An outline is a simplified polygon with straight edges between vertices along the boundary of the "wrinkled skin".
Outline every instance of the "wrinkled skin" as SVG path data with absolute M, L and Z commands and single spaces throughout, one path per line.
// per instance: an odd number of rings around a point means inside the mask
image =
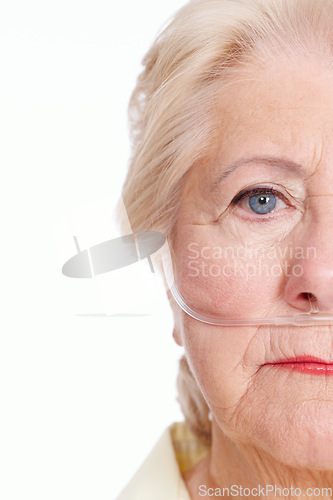
M 284 60 L 251 70 L 222 92 L 216 106 L 216 144 L 209 157 L 193 166 L 186 178 L 174 243 L 179 274 L 178 285 L 184 295 L 202 312 L 227 317 L 257 317 L 290 314 L 309 311 L 309 293 L 317 310 L 333 310 L 333 70 L 326 59 Z M 198 485 L 203 484 L 214 486 L 277 484 L 300 486 L 333 486 L 333 377 L 299 372 L 276 364 L 278 360 L 310 355 L 333 363 L 333 326 L 288 327 L 223 327 L 204 324 L 179 311 L 175 316 L 175 341 L 184 347 L 189 363 L 211 411 L 213 434 L 212 453 L 183 476 L 193 498 L 203 498 L 198 493 Z M 242 276 L 232 272 L 229 276 L 198 278 L 191 277 L 186 266 L 189 253 L 189 245 L 195 241 L 198 250 L 204 247 L 213 248 L 217 245 L 263 247 L 267 250 L 260 257 L 261 264 L 298 264 L 302 274 L 279 273 L 275 276 Z M 258 185 L 270 186 L 282 194 L 273 212 L 266 216 L 255 214 L 246 199 L 238 203 L 231 202 L 242 189 Z M 268 254 L 269 248 L 288 248 L 315 248 L 312 258 Z M 220 176 L 232 163 L 244 161 L 212 189 Z M 221 256 L 210 255 L 208 262 L 221 266 Z M 278 161 L 248 161 L 254 157 L 274 158 Z M 207 261 L 201 255 L 196 262 Z M 229 265 L 233 259 L 224 258 Z M 247 260 L 241 259 L 243 267 Z

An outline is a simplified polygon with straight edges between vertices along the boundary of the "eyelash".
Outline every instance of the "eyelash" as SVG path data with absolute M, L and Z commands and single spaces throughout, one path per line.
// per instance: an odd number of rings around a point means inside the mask
M 236 196 L 232 201 L 232 203 L 237 203 L 241 200 L 245 198 L 248 198 L 256 194 L 260 194 L 271 193 L 277 196 L 283 200 L 284 202 L 288 202 L 288 200 L 283 196 L 281 192 L 278 191 L 273 188 L 265 187 L 259 187 L 255 188 L 252 188 L 248 190 L 244 190 L 242 191 L 238 194 Z
M 249 198 L 254 195 L 259 194 L 264 194 L 271 193 L 278 197 L 280 199 L 288 206 L 290 206 L 290 202 L 282 193 L 271 187 L 255 187 L 257 188 L 253 188 L 246 190 L 241 191 L 240 193 L 236 195 L 232 202 L 233 205 L 237 205 L 241 201 L 244 199 Z M 261 219 L 265 216 L 260 216 Z M 269 215 L 271 214 L 266 214 Z

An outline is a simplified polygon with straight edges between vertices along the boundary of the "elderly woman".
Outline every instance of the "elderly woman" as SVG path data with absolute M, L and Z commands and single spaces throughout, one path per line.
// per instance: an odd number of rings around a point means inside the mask
M 305 317 L 309 311 L 333 311 L 333 0 L 193 0 L 178 12 L 147 53 L 130 106 L 133 135 L 133 157 L 123 191 L 123 198 L 133 230 L 157 230 L 167 235 L 172 263 L 163 267 L 165 276 L 171 267 L 168 293 L 175 320 L 173 337 L 184 349 L 178 381 L 179 397 L 186 423 L 171 425 L 119 499 L 167 500 L 225 496 L 310 497 L 323 498 L 332 494 L 333 482 L 333 376 L 333 335 L 331 315 L 321 322 L 292 320 Z

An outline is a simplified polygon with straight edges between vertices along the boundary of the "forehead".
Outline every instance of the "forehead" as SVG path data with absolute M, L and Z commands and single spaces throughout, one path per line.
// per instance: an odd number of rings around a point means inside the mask
M 323 148 L 329 149 L 333 142 L 333 70 L 329 62 L 312 60 L 284 60 L 262 67 L 251 66 L 245 71 L 239 73 L 237 80 L 229 85 L 218 93 L 216 109 L 216 154 L 226 161 L 233 161 L 242 155 L 252 154 L 263 155 L 281 155 L 294 157 L 299 162 L 306 162 L 321 157 L 323 153 Z
M 301 165 L 304 178 L 311 176 L 313 190 L 326 189 L 333 184 L 333 70 L 330 60 L 284 60 L 258 67 L 253 64 L 235 73 L 226 85 L 222 82 L 216 92 L 214 111 L 214 127 L 209 154 L 199 161 L 187 172 L 183 188 L 180 215 L 202 211 L 212 204 L 219 193 L 214 193 L 221 180 L 237 163 L 249 158 L 272 158 L 288 167 L 287 163 Z M 288 172 L 287 168 L 283 175 L 296 177 L 295 170 Z M 227 177 L 228 186 L 233 185 L 235 176 Z M 313 173 L 317 174 L 314 182 Z

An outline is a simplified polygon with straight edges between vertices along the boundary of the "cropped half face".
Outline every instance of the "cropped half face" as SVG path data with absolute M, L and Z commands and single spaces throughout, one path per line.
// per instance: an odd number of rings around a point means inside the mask
M 177 286 L 190 305 L 201 313 L 223 318 L 278 316 L 310 311 L 311 307 L 321 311 L 333 311 L 333 69 L 328 61 L 309 59 L 288 61 L 282 59 L 265 67 L 254 67 L 222 91 L 216 105 L 216 140 L 210 155 L 192 167 L 186 177 L 174 241 Z M 203 324 L 178 310 L 175 331 L 176 341 L 184 346 L 189 363 L 213 415 L 213 427 L 239 444 L 257 449 L 288 465 L 325 470 L 333 466 L 333 363 L 333 326 L 282 327 L 267 326 L 245 327 L 223 327 Z

